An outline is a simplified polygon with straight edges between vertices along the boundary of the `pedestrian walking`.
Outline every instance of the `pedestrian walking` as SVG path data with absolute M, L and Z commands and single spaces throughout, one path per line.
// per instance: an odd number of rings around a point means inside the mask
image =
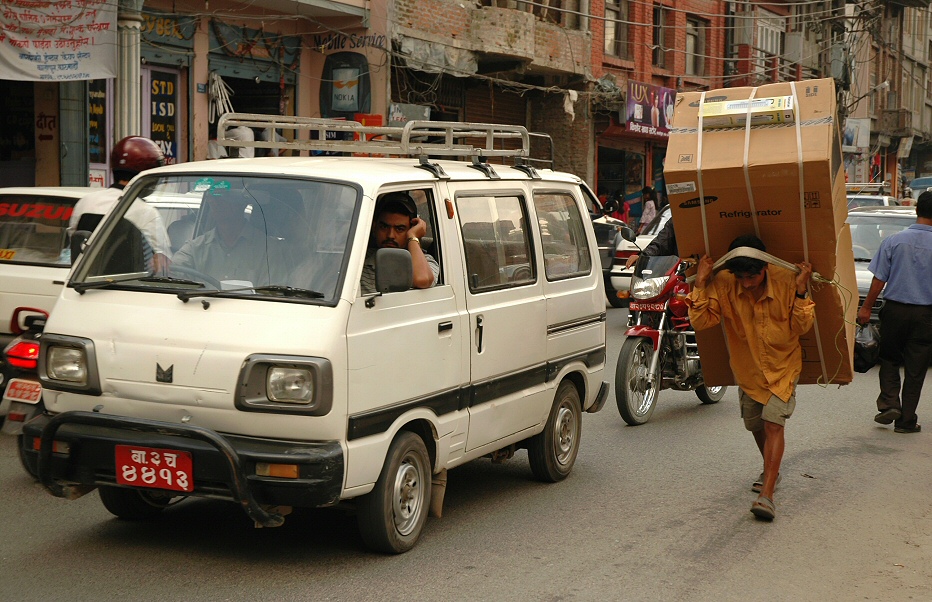
M 929 368 L 932 355 L 932 237 L 932 190 L 921 193 L 916 203 L 917 221 L 908 228 L 883 240 L 868 269 L 874 276 L 868 293 L 858 312 L 857 322 L 864 325 L 870 321 L 872 307 L 882 290 L 884 294 L 884 304 L 880 311 L 879 381 L 880 391 L 877 401 L 878 414 L 873 419 L 880 424 L 894 424 L 895 433 L 917 433 L 921 430 L 916 413 L 925 376 Z M 901 386 L 900 367 L 904 372 Z
M 691 323 L 696 330 L 704 330 L 723 323 L 728 345 L 730 366 L 739 387 L 740 406 L 746 429 L 752 433 L 763 459 L 763 472 L 751 488 L 759 493 L 750 510 L 758 518 L 771 521 L 775 516 L 774 492 L 780 476 L 780 468 L 785 445 L 784 430 L 786 421 L 794 412 L 796 384 L 802 369 L 802 351 L 798 339 L 812 327 L 815 306 L 807 291 L 812 271 L 811 264 L 797 263 L 798 273 L 771 265 L 760 259 L 738 256 L 729 259 L 717 275 L 713 273 L 713 260 L 706 255 L 700 261 L 694 288 L 687 298 Z M 729 247 L 729 251 L 745 247 L 766 252 L 765 244 L 753 234 L 735 238 Z

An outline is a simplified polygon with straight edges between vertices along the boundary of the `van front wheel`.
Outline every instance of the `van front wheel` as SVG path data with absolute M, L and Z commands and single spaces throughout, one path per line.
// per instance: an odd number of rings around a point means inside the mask
M 380 475 L 372 492 L 359 498 L 357 520 L 360 533 L 367 547 L 375 551 L 398 554 L 408 551 L 416 544 L 426 520 L 431 490 L 431 476 L 430 459 L 424 442 L 414 433 L 402 430 L 391 444 Z
M 565 479 L 571 471 L 578 453 L 581 433 L 581 408 L 579 392 L 572 382 L 564 381 L 558 388 L 548 420 L 543 431 L 529 440 L 528 449 L 529 464 L 534 475 L 539 481 L 556 482 Z

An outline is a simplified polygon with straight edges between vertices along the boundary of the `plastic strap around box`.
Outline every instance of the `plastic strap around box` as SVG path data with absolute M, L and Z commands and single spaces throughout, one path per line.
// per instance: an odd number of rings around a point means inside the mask
M 760 239 L 760 232 L 753 191 L 751 184 L 749 172 L 749 153 L 751 126 L 752 104 L 757 91 L 756 87 L 752 89 L 747 105 L 747 113 L 745 127 L 745 139 L 743 159 L 743 170 L 745 178 L 746 187 L 754 230 L 755 235 Z
M 808 233 L 805 202 L 803 152 L 801 135 L 800 110 L 796 86 L 796 82 L 790 82 L 794 105 L 793 110 L 797 113 L 795 121 L 795 130 L 797 146 L 797 159 L 799 179 L 799 198 L 801 231 L 803 244 L 803 255 L 806 262 L 810 262 L 808 239 Z M 829 382 L 822 343 L 818 317 L 814 315 L 813 328 L 818 354 L 824 382 Z

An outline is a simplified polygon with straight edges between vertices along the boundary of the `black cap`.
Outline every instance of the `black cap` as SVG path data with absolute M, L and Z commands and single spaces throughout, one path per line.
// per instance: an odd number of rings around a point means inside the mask
M 377 213 L 385 211 L 393 207 L 392 206 L 403 208 L 410 217 L 417 217 L 417 207 L 415 202 L 411 196 L 406 192 L 399 191 L 384 194 L 379 198 L 377 206 Z

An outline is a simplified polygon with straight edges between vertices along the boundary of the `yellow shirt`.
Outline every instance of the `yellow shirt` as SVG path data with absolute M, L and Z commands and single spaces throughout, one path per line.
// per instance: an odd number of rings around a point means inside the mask
M 687 299 L 692 326 L 698 331 L 716 326 L 723 321 L 730 355 L 729 363 L 738 385 L 755 401 L 766 405 L 772 394 L 785 401 L 791 396 L 802 367 L 802 353 L 798 338 L 810 329 L 814 320 L 815 303 L 810 299 L 796 298 L 796 273 L 768 264 L 764 293 L 759 300 L 737 283 L 733 275 L 725 270 L 717 273 L 705 289 L 694 288 Z

